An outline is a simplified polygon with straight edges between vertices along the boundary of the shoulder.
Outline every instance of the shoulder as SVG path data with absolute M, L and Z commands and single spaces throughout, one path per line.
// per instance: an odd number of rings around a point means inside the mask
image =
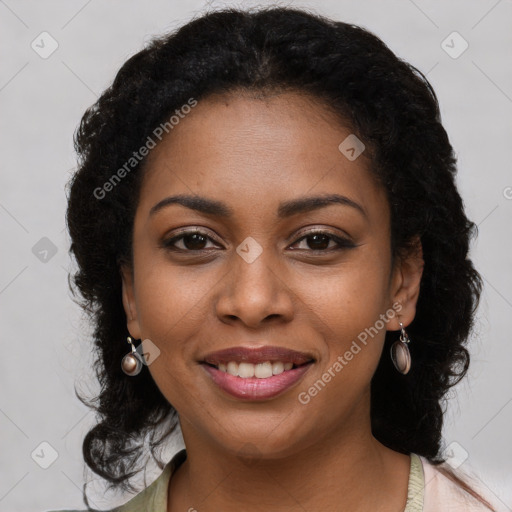
M 424 475 L 424 505 L 423 512 L 435 512 L 442 510 L 447 512 L 463 510 L 467 512 L 487 512 L 495 510 L 486 506 L 474 497 L 465 489 L 460 485 L 452 480 L 442 472 L 442 468 L 447 468 L 446 464 L 442 464 L 438 466 L 432 464 L 423 457 L 419 457 L 422 463 Z M 459 471 L 456 475 L 487 501 L 492 505 L 492 501 L 487 494 L 476 481 L 470 481 L 469 476 Z
M 186 450 L 182 448 L 165 467 L 162 473 L 147 487 L 133 497 L 127 502 L 120 506 L 107 511 L 96 511 L 95 509 L 85 510 L 72 510 L 48 511 L 49 512 L 138 512 L 142 511 L 163 512 L 167 511 L 168 485 L 172 474 L 177 468 L 186 458 Z

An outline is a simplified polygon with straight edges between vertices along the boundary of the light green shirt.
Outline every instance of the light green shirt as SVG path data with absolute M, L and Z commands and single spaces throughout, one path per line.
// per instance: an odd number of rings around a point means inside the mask
M 115 508 L 108 512 L 167 512 L 168 492 L 168 487 L 170 479 L 173 473 L 181 464 L 186 458 L 186 449 L 181 449 L 166 466 L 160 476 L 150 485 L 123 505 Z M 423 512 L 424 487 L 424 475 L 421 461 L 418 455 L 411 453 L 411 461 L 408 488 L 407 504 L 404 512 Z M 85 512 L 87 511 L 54 511 L 52 512 Z

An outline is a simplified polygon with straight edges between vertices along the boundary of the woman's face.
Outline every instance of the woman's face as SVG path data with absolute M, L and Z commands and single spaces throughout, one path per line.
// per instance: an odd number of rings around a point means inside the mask
M 392 268 L 390 245 L 390 214 L 386 194 L 370 174 L 365 153 L 356 158 L 358 149 L 350 138 L 339 148 L 352 133 L 317 102 L 292 92 L 260 99 L 247 94 L 212 97 L 200 101 L 149 154 L 134 225 L 134 273 L 123 267 L 123 298 L 130 333 L 135 339 L 150 340 L 161 352 L 148 367 L 159 389 L 178 412 L 185 441 L 195 440 L 235 454 L 253 450 L 263 457 L 281 457 L 341 432 L 369 433 L 369 385 L 381 355 L 386 330 L 398 330 L 397 311 L 405 326 L 412 321 L 421 272 L 401 263 Z M 196 199 L 197 209 L 172 201 L 152 209 L 167 198 L 180 195 Z M 324 202 L 305 199 L 336 195 L 340 201 Z M 213 353 L 233 348 L 235 352 L 214 357 Z M 287 370 L 286 362 L 301 366 Z M 257 376 L 246 378 L 235 374 L 249 375 L 255 371 Z M 184 235 L 196 229 L 201 235 Z M 255 350 L 274 346 L 269 352 Z

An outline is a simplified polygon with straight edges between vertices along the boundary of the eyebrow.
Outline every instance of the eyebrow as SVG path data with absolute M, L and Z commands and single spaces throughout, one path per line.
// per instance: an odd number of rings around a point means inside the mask
M 304 213 L 326 207 L 333 204 L 338 204 L 350 207 L 358 211 L 366 218 L 368 218 L 366 211 L 362 206 L 353 200 L 345 196 L 337 194 L 325 194 L 327 195 L 301 197 L 280 203 L 277 212 L 278 218 L 287 218 L 297 214 Z M 149 217 L 166 207 L 173 204 L 178 204 L 195 211 L 208 215 L 212 215 L 227 218 L 234 217 L 234 211 L 224 203 L 219 201 L 195 195 L 182 195 L 168 196 L 153 206 L 149 213 Z

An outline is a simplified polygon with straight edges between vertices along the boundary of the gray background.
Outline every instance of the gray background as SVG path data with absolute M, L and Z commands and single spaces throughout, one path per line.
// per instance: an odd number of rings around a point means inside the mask
M 103 495 L 101 483 L 91 472 L 84 473 L 80 442 L 95 418 L 74 396 L 74 383 L 83 391 L 96 391 L 89 366 L 91 359 L 87 341 L 88 327 L 68 291 L 67 273 L 73 268 L 68 256 L 69 239 L 64 229 L 65 196 L 64 186 L 76 164 L 71 139 L 83 112 L 110 83 L 121 64 L 152 36 L 177 27 L 205 9 L 233 5 L 263 5 L 267 2 L 135 1 L 26 1 L 0 0 L 0 44 L 1 160 L 0 212 L 1 228 L 0 300 L 2 347 L 0 378 L 0 452 L 1 456 L 0 511 L 38 511 L 61 508 L 83 508 L 81 490 L 84 479 L 93 480 L 89 496 L 97 508 L 106 508 L 109 498 L 120 504 L 129 497 Z M 477 474 L 485 488 L 499 498 L 504 510 L 512 510 L 512 372 L 512 346 L 510 334 L 512 311 L 512 174 L 510 170 L 511 149 L 512 89 L 510 64 L 512 0 L 452 1 L 326 1 L 316 2 L 290 2 L 286 5 L 306 6 L 337 19 L 362 25 L 380 36 L 392 50 L 427 74 L 439 97 L 443 120 L 459 158 L 459 186 L 470 218 L 479 225 L 479 237 L 471 253 L 486 282 L 474 337 L 471 342 L 472 364 L 468 378 L 457 387 L 448 409 L 444 437 L 453 464 Z M 46 30 L 58 43 L 58 49 L 45 60 L 31 48 L 31 43 L 51 49 L 49 37 L 39 35 Z M 451 35 L 455 30 L 469 43 L 468 49 L 458 57 L 463 41 Z M 150 464 L 147 479 L 154 479 L 159 471 Z M 167 449 L 169 458 L 180 445 L 179 441 Z M 40 467 L 51 463 L 54 450 L 58 458 L 46 469 Z

